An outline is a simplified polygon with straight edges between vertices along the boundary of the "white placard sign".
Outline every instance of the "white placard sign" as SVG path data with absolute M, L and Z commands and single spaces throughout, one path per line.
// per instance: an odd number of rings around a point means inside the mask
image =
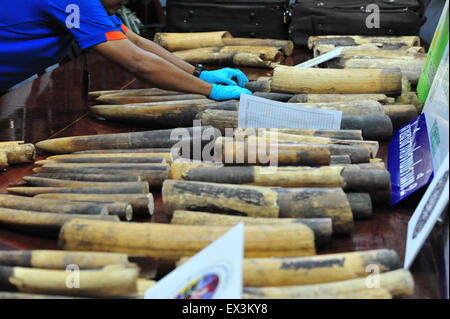
M 341 129 L 342 111 L 316 109 L 304 107 L 299 105 L 280 102 L 245 94 L 241 94 L 239 106 L 239 112 L 238 127 L 251 128 L 296 128 L 300 129 L 304 128 L 309 129 Z
M 162 279 L 155 285 L 147 290 L 145 294 L 145 299 L 240 299 L 242 294 L 243 284 L 242 274 L 243 270 L 244 242 L 244 224 L 240 223 L 218 239 L 181 265 Z
M 404 268 L 409 270 L 417 255 L 433 228 L 436 222 L 441 215 L 443 211 L 448 204 L 449 198 L 449 155 L 448 152 L 445 158 L 420 202 L 408 224 L 408 230 Z

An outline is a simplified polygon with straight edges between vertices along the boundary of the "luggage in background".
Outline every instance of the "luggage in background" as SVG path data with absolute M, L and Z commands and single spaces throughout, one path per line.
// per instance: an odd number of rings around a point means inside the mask
M 227 30 L 235 37 L 269 38 L 278 39 L 288 39 L 288 23 L 287 18 L 289 14 L 289 0 L 260 0 L 256 1 L 246 0 L 211 0 L 207 1 L 191 0 L 168 0 L 166 5 L 167 13 L 167 32 L 194 32 L 217 31 Z
M 310 35 L 357 35 L 380 36 L 393 36 L 418 35 L 420 30 L 421 25 L 425 22 L 424 14 L 426 1 L 420 0 L 368 0 L 364 1 L 348 0 L 337 0 L 333 1 L 319 0 L 297 0 L 292 6 L 292 15 L 289 30 L 290 39 L 293 40 L 296 46 L 305 46 Z M 369 26 L 374 23 L 373 14 L 374 12 L 373 5 L 379 6 L 379 28 L 369 28 L 365 22 L 369 20 Z

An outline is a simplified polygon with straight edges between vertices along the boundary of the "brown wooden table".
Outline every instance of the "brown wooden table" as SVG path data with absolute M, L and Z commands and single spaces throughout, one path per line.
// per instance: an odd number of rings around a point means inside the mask
M 29 143 L 34 143 L 48 138 L 115 133 L 134 131 L 150 130 L 152 127 L 132 126 L 98 120 L 89 114 L 88 107 L 92 102 L 82 100 L 82 83 L 83 59 L 79 58 L 68 63 L 30 83 L 0 97 L 0 141 L 22 140 Z M 373 219 L 356 222 L 352 236 L 333 238 L 329 246 L 318 251 L 319 254 L 382 248 L 394 249 L 403 261 L 405 251 L 407 224 L 424 191 L 421 191 L 395 207 L 385 206 L 375 207 Z M 149 87 L 145 83 L 141 82 L 115 65 L 95 54 L 89 54 L 88 61 L 91 83 L 90 90 L 127 89 Z M 438 269 L 430 253 L 430 249 L 426 244 L 412 269 L 416 285 L 415 292 L 411 298 L 442 298 L 442 289 Z M 0 250 L 57 249 L 56 239 L 39 237 L 19 232 L 0 226 Z M 7 193 L 6 187 L 23 184 L 22 178 L 32 174 L 33 164 L 24 164 L 12 167 L 4 173 L 0 173 L 0 193 Z M 168 222 L 162 206 L 161 197 L 158 191 L 153 191 L 156 207 L 154 217 L 146 222 Z M 261 76 L 271 76 L 270 69 L 241 68 L 250 79 L 254 80 Z M 309 52 L 297 51 L 285 62 L 289 65 L 296 64 L 310 58 Z M 379 157 L 387 160 L 387 144 L 381 144 Z M 42 159 L 50 155 L 38 152 L 37 160 Z

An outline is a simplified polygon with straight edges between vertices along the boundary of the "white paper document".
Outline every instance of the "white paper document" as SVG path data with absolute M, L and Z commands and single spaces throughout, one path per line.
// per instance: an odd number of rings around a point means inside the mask
M 145 299 L 241 299 L 243 284 L 244 231 L 244 224 L 240 223 L 218 239 L 195 255 L 162 279 L 155 285 L 147 290 L 145 294 Z
M 239 110 L 238 127 L 251 128 L 265 128 L 320 129 L 341 129 L 342 111 L 316 109 L 304 107 L 299 105 L 280 102 L 245 94 L 241 94 L 239 106 Z
M 424 195 L 410 220 L 408 224 L 408 230 L 404 268 L 409 269 L 420 250 L 433 228 L 436 222 L 448 204 L 449 198 L 449 157 L 448 152 L 446 157 L 440 166 L 427 190 Z
M 337 57 L 340 56 L 344 48 L 340 47 L 336 49 L 324 54 L 317 57 L 304 62 L 295 66 L 296 67 L 300 67 L 307 68 L 315 66 L 332 59 Z

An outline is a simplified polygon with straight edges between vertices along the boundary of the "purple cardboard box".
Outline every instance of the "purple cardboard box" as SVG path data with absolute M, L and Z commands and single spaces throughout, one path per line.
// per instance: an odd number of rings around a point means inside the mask
M 430 144 L 425 119 L 425 114 L 422 114 L 415 119 L 396 131 L 388 147 L 388 169 L 391 175 L 392 190 L 391 205 L 396 204 L 414 192 L 430 182 L 433 176 L 433 170 Z

